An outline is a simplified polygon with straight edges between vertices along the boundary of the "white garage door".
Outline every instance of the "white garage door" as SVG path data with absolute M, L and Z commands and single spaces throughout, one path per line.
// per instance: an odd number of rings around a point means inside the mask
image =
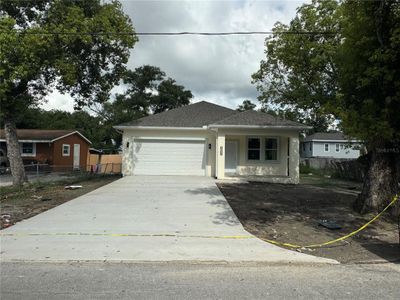
M 205 144 L 204 140 L 197 140 L 193 141 L 183 140 L 158 140 L 136 139 L 134 145 L 134 160 L 133 158 L 134 169 L 133 173 L 137 175 L 196 175 L 205 176 Z

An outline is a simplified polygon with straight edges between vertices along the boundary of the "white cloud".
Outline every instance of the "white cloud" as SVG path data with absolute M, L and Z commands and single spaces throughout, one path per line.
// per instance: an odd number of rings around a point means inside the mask
M 53 93 L 48 96 L 47 97 L 46 102 L 40 105 L 40 107 L 46 110 L 60 110 L 72 112 L 74 111 L 74 100 L 67 94 L 62 94 L 57 91 L 54 91 Z
M 265 36 L 140 36 L 139 41 L 131 52 L 131 57 L 128 63 L 128 67 L 133 68 L 146 64 L 157 66 L 178 82 L 193 92 L 196 101 L 205 100 L 234 108 L 245 99 L 256 101 L 257 91 L 251 83 L 251 75 L 258 70 L 260 60 L 264 57 L 264 44 Z M 277 21 L 288 23 L 293 17 L 297 7 L 301 5 L 303 1 L 252 1 L 122 1 L 124 10 L 131 18 L 137 32 L 150 32 L 205 31 L 215 32 L 226 31 L 269 31 Z M 73 103 L 58 95 L 52 95 L 49 102 L 43 107 L 47 109 L 64 107 L 71 104 L 68 110 L 72 110 Z

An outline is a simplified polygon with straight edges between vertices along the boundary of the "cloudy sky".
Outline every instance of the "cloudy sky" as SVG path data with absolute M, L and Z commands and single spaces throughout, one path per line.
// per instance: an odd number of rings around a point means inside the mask
M 194 94 L 193 102 L 205 100 L 234 108 L 245 99 L 250 99 L 256 102 L 257 93 L 255 86 L 251 84 L 251 75 L 258 70 L 259 63 L 263 56 L 265 36 L 257 35 L 255 36 L 140 36 L 139 41 L 131 52 L 128 68 L 133 68 L 146 64 L 158 66 L 179 84 L 183 85 Z M 212 32 L 231 31 L 269 31 L 278 20 L 287 24 L 293 17 L 297 8 L 305 1 L 257 1 L 251 0 L 229 1 L 149 1 L 121 0 L 124 10 L 131 18 L 137 32 L 169 32 L 192 31 Z M 47 109 L 59 109 L 73 111 L 73 100 L 67 95 L 56 94 L 49 96 L 49 100 L 42 108 Z

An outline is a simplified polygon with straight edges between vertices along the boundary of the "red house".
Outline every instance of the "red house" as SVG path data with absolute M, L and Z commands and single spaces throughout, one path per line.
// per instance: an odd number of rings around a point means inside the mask
M 61 169 L 80 170 L 78 169 L 85 170 L 86 166 L 91 142 L 83 135 L 79 131 L 69 130 L 49 130 L 27 129 L 18 129 L 17 134 L 20 145 L 21 155 L 25 164 L 38 163 L 45 163 Z M 4 130 L 0 130 L 0 147 L 6 151 L 5 135 Z

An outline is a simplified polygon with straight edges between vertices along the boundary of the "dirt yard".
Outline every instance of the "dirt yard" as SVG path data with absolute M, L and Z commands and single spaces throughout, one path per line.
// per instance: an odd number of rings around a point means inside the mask
M 219 187 L 247 231 L 262 239 L 268 239 L 300 245 L 306 245 L 315 244 L 331 240 L 350 233 L 371 219 L 373 214 L 361 215 L 352 210 L 352 204 L 361 187 L 360 183 L 341 181 L 315 176 L 304 176 L 300 185 L 286 185 L 257 182 L 243 183 L 219 183 Z M 311 250 L 302 249 L 301 252 L 323 257 L 335 259 L 343 263 L 353 263 L 391 261 L 400 262 L 400 254 L 399 235 L 396 222 L 387 218 L 383 218 L 370 225 L 367 229 L 344 242 Z M 335 230 L 328 229 L 318 224 L 319 220 L 329 220 L 335 222 L 343 228 Z
M 34 216 L 45 211 L 89 192 L 120 178 L 119 176 L 110 176 L 88 177 L 69 178 L 61 181 L 53 182 L 49 182 L 33 183 L 21 188 L 10 187 L 0 187 L 0 228 L 2 229 L 11 226 L 20 221 Z M 82 188 L 73 190 L 65 189 L 65 185 L 73 185 L 82 185 Z

